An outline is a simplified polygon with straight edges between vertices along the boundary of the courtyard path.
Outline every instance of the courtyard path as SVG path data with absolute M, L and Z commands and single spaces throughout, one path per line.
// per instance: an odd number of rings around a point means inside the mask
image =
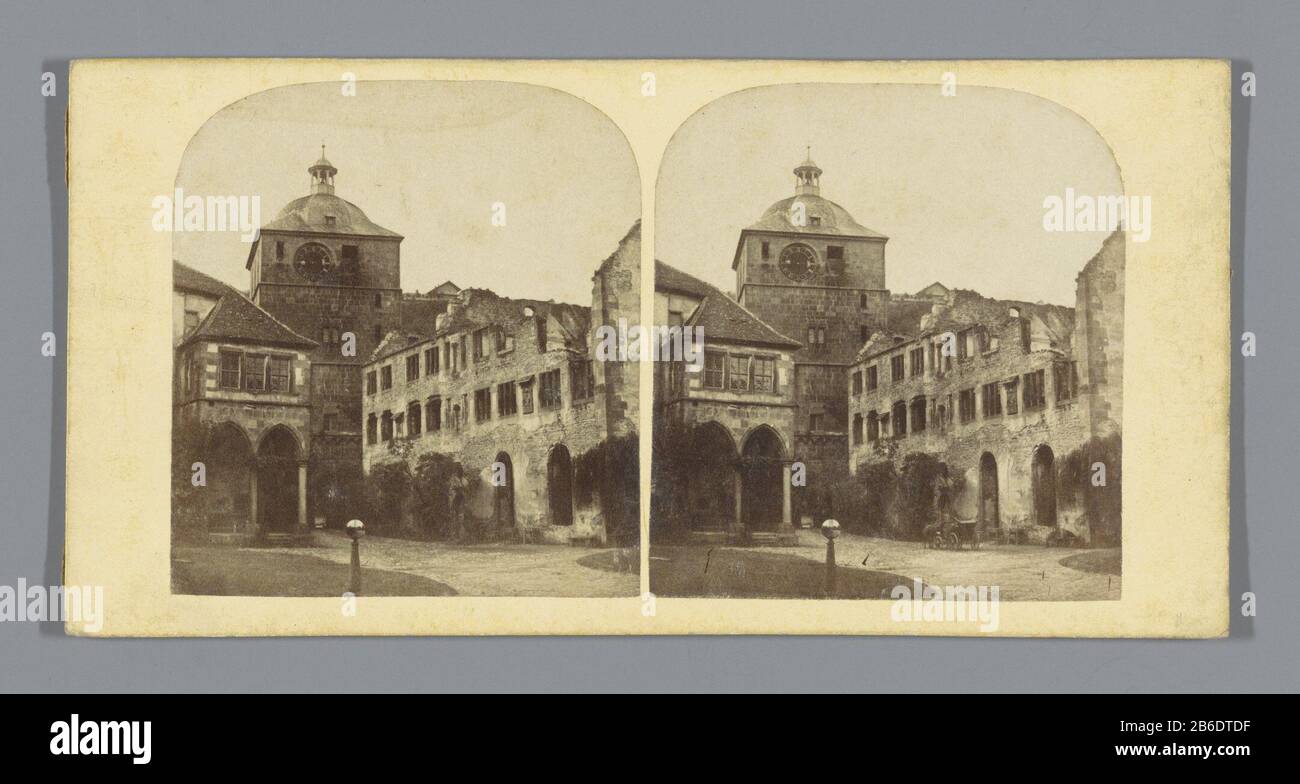
M 447 584 L 462 596 L 624 597 L 639 595 L 639 576 L 635 571 L 625 572 L 587 566 L 578 562 L 614 564 L 615 550 L 551 545 L 488 544 L 463 545 L 372 536 L 364 536 L 361 541 L 362 568 L 413 574 Z M 304 552 L 334 562 L 349 563 L 351 541 L 343 532 L 318 530 L 314 535 L 315 546 Z M 633 555 L 633 570 L 639 556 Z
M 841 568 L 891 573 L 908 578 L 920 578 L 926 584 L 938 586 L 999 586 L 1000 600 L 1103 600 L 1120 598 L 1121 580 L 1119 576 L 1084 571 L 1061 565 L 1060 560 L 1077 553 L 1093 551 L 1026 545 L 1006 545 L 984 544 L 980 550 L 934 550 L 925 548 L 921 543 L 844 534 L 836 541 L 837 563 Z M 752 547 L 732 549 L 800 557 L 824 563 L 826 543 L 818 530 L 798 530 L 799 545 L 795 547 Z M 656 568 L 671 568 L 671 559 L 654 559 L 652 550 L 651 569 L 652 582 Z

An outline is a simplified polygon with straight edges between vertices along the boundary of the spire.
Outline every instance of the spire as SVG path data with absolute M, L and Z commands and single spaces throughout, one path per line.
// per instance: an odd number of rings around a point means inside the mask
M 804 161 L 792 171 L 797 177 L 796 195 L 819 195 L 820 191 L 819 180 L 822 170 L 813 162 L 809 145 L 806 149 L 806 156 Z
M 329 194 L 334 194 L 334 176 L 338 173 L 336 169 L 325 156 L 325 147 L 322 143 L 320 159 L 307 170 L 312 177 L 312 193 Z

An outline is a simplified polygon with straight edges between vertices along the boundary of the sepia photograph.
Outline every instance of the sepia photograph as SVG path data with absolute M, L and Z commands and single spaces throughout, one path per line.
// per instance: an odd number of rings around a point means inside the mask
M 666 149 L 657 187 L 654 300 L 656 322 L 681 326 L 702 352 L 702 362 L 659 364 L 655 377 L 650 581 L 657 596 L 896 599 L 957 594 L 1004 600 L 1100 600 L 1120 598 L 1125 243 L 1150 236 L 1150 202 L 1126 196 L 1121 172 L 1105 140 L 1083 118 L 1049 101 L 1021 92 L 955 84 L 937 86 L 798 84 L 755 88 L 709 102 L 682 125 Z
M 619 129 L 589 104 L 555 89 L 496 82 L 347 82 L 297 85 L 252 94 L 210 117 L 186 148 L 172 199 L 159 198 L 155 220 L 173 232 L 172 588 L 182 594 L 254 596 L 634 596 L 639 582 L 638 376 L 635 363 L 595 361 L 600 330 L 640 321 L 640 182 L 631 150 Z

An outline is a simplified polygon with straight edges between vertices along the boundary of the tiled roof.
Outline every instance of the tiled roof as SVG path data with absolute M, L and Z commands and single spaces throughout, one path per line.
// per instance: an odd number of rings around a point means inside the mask
M 673 291 L 698 297 L 702 300 L 686 322 L 687 326 L 702 328 L 706 343 L 710 340 L 801 349 L 802 344 L 778 332 L 716 287 L 656 260 L 656 291 Z
M 236 291 L 232 287 L 212 277 L 174 260 L 173 265 L 173 288 L 198 293 L 215 298 L 219 298 L 229 292 Z
M 197 328 L 184 339 L 183 344 L 204 340 L 309 349 L 317 348 L 317 343 L 296 333 L 239 293 L 232 289 L 221 297 Z
M 401 238 L 400 234 L 373 223 L 359 207 L 333 194 L 316 193 L 290 201 L 279 213 L 275 219 L 261 228 L 267 231 L 307 232 L 358 235 Z
M 770 206 L 756 223 L 748 226 L 746 230 L 802 233 L 820 235 L 834 235 L 886 239 L 884 235 L 867 228 L 858 223 L 847 210 L 834 202 L 815 194 L 800 194 L 779 201 Z M 791 219 L 794 203 L 802 204 L 804 217 L 808 219 L 798 226 Z

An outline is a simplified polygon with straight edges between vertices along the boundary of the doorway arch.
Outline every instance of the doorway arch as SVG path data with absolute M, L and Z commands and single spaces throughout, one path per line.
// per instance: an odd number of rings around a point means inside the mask
M 999 490 L 996 458 L 990 453 L 985 452 L 981 455 L 979 469 L 979 517 L 980 525 L 985 528 L 996 528 L 1000 526 L 999 509 Z
M 778 434 L 769 426 L 761 425 L 746 437 L 741 455 L 742 485 L 742 518 L 745 525 L 752 530 L 774 530 L 782 523 L 784 447 Z
M 1040 445 L 1034 452 L 1032 464 L 1032 480 L 1035 521 L 1036 525 L 1055 527 L 1057 523 L 1057 511 L 1056 486 L 1054 466 L 1054 454 L 1048 445 Z
M 298 439 L 287 427 L 277 425 L 269 430 L 262 438 L 258 448 L 258 494 L 257 507 L 260 527 L 267 532 L 292 532 L 296 526 L 298 514 L 298 468 L 300 460 L 300 451 Z
M 690 437 L 691 453 L 683 468 L 687 491 L 681 500 L 691 530 L 714 530 L 730 528 L 735 516 L 736 473 L 738 456 L 735 444 L 729 432 L 719 423 L 712 421 L 694 427 Z
M 547 482 L 549 505 L 552 525 L 569 526 L 573 524 L 573 471 L 570 453 L 565 445 L 559 443 L 552 449 L 547 466 Z
M 254 464 L 252 443 L 244 429 L 231 422 L 225 422 L 218 425 L 210 432 L 207 450 L 208 457 L 206 475 L 209 491 L 207 525 L 209 532 L 236 533 L 252 526 L 252 473 Z
M 494 484 L 493 505 L 493 515 L 495 524 L 498 528 L 515 527 L 515 497 L 513 464 L 509 455 L 503 451 L 496 455 L 492 478 L 497 479 L 496 472 L 502 470 L 501 484 Z

